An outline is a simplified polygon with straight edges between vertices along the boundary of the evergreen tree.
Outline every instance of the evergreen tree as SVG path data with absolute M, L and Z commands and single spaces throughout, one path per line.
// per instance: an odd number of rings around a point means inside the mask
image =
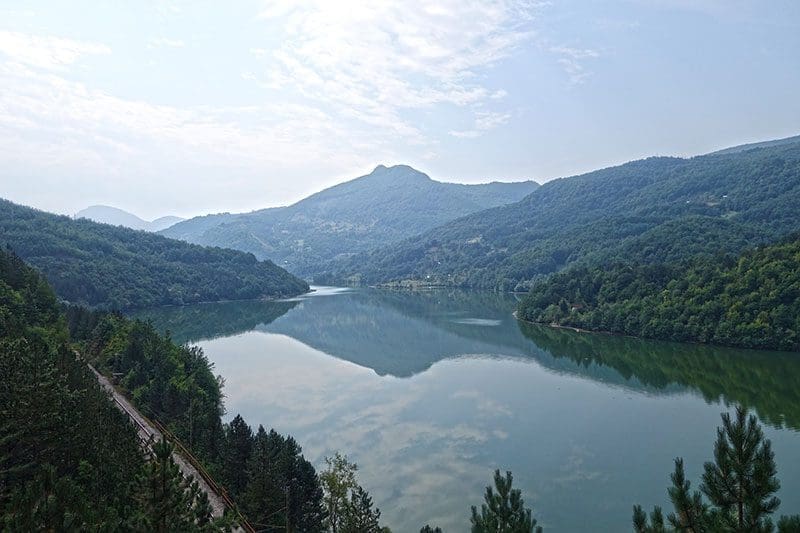
M 189 478 L 185 478 L 172 458 L 173 447 L 165 441 L 159 441 L 153 445 L 153 458 L 145 467 L 139 478 L 137 498 L 141 510 L 134 527 L 138 529 L 157 532 L 198 531 L 213 529 L 211 519 L 211 509 L 207 499 L 199 488 L 197 483 Z
M 320 480 L 312 464 L 301 456 L 298 460 L 295 474 L 296 483 L 292 492 L 291 507 L 294 511 L 294 520 L 297 525 L 298 531 L 311 532 L 324 531 L 325 512 L 323 501 L 324 495 Z
M 713 520 L 709 513 L 709 508 L 702 500 L 702 496 L 699 491 L 691 492 L 691 483 L 685 477 L 683 458 L 675 458 L 675 472 L 671 475 L 672 487 L 668 489 L 668 494 L 675 509 L 674 513 L 669 514 L 668 521 L 676 532 L 696 533 L 708 530 L 712 525 Z
M 800 533 L 800 515 L 794 515 L 790 516 L 782 516 L 778 523 L 778 533 Z
M 656 507 L 649 518 L 639 505 L 634 506 L 633 517 L 634 530 L 638 533 L 659 533 L 668 531 L 698 533 L 718 533 L 771 532 L 775 528 L 769 516 L 779 507 L 780 500 L 774 496 L 780 485 L 776 477 L 776 467 L 770 441 L 764 438 L 763 432 L 755 416 L 748 417 L 745 408 L 737 407 L 734 418 L 727 413 L 722 414 L 723 426 L 717 429 L 717 438 L 714 448 L 714 462 L 705 463 L 701 492 L 710 500 L 710 505 L 704 502 L 700 492 L 691 492 L 689 481 L 685 479 L 683 461 L 679 458 L 675 460 L 675 472 L 671 475 L 672 485 L 668 492 L 675 511 L 668 516 L 669 530 L 665 525 L 661 509 Z M 800 522 L 792 522 L 797 517 L 783 517 L 779 523 L 779 532 L 790 531 Z
M 473 533 L 541 533 L 542 528 L 537 526 L 537 522 L 532 516 L 531 509 L 525 509 L 520 489 L 512 489 L 512 474 L 508 470 L 505 477 L 501 476 L 500 471 L 496 470 L 494 476 L 494 482 L 497 493 L 490 487 L 486 486 L 485 502 L 481 507 L 480 515 L 476 507 L 472 505 L 472 515 L 471 520 Z
M 648 522 L 648 517 L 644 510 L 639 505 L 635 505 L 633 509 L 633 519 L 634 531 L 637 533 L 666 533 L 667 531 L 664 521 L 663 512 L 659 506 L 655 506 L 651 513 Z
M 731 531 L 765 531 L 772 528 L 768 516 L 778 508 L 780 501 L 774 494 L 781 486 L 776 477 L 776 466 L 770 440 L 765 438 L 755 415 L 747 416 L 745 409 L 737 407 L 734 420 L 727 412 L 722 415 L 723 427 L 718 429 L 714 452 L 714 462 L 707 462 L 704 467 L 702 490 L 717 509 L 722 525 Z
M 435 527 L 431 527 L 430 525 L 426 524 L 422 529 L 421 527 L 420 533 L 443 533 L 441 528 L 437 526 Z
M 247 485 L 248 477 L 248 462 L 251 456 L 253 447 L 253 431 L 241 416 L 237 415 L 230 423 L 225 426 L 225 439 L 223 457 L 223 470 L 227 480 L 228 489 L 233 496 L 237 497 L 243 493 Z
M 59 478 L 53 466 L 46 465 L 42 467 L 37 475 L 25 484 L 21 490 L 15 491 L 0 521 L 0 530 L 11 532 L 56 531 L 76 531 L 85 530 L 88 525 L 98 523 L 85 501 L 85 495 L 80 486 L 68 477 Z
M 373 509 L 373 502 L 367 491 L 357 485 L 351 492 L 349 502 L 345 509 L 340 531 L 343 533 L 381 533 L 381 528 L 379 522 L 381 511 L 377 508 Z
M 263 426 L 259 426 L 253 441 L 253 448 L 248 467 L 249 478 L 242 502 L 245 512 L 251 522 L 259 529 L 266 529 L 274 525 L 282 526 L 286 523 L 285 508 L 285 497 L 284 488 L 279 481 L 276 462 L 279 450 L 274 439 L 266 431 Z

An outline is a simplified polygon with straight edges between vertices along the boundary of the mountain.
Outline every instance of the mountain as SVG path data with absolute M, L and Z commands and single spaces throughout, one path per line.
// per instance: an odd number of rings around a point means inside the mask
M 308 284 L 268 261 L 259 261 L 250 254 L 238 251 L 194 245 L 145 232 L 52 214 L 0 200 L 0 245 L 10 246 L 17 254 L 44 274 L 60 298 L 70 303 L 101 307 L 125 309 L 209 301 L 254 299 L 258 298 L 292 296 L 308 291 Z
M 746 144 L 736 146 L 713 152 L 713 154 L 727 154 L 741 152 L 757 148 L 762 148 L 792 144 L 800 142 L 800 135 L 791 137 L 779 139 Z
M 574 268 L 567 269 L 534 286 L 519 305 L 518 316 L 529 321 L 661 339 L 731 345 L 743 347 L 800 351 L 800 234 L 786 241 L 751 250 L 737 257 L 718 258 L 698 257 L 678 263 L 649 265 L 622 263 L 610 267 Z
M 743 248 L 773 241 L 800 228 L 800 138 L 796 141 L 720 154 L 710 154 L 687 159 L 655 157 L 568 178 L 550 181 L 517 203 L 473 213 L 406 240 L 327 265 L 330 274 L 317 277 L 322 282 L 344 282 L 374 284 L 403 281 L 507 290 L 525 290 L 536 280 L 578 262 L 603 264 L 619 259 L 661 262 L 666 254 L 675 261 L 698 253 L 711 254 L 719 252 L 740 253 Z
M 162 231 L 163 235 L 199 244 L 229 247 L 253 253 L 257 258 L 268 258 L 299 275 L 312 275 L 318 272 L 320 263 L 339 257 L 344 257 L 412 236 L 464 215 L 487 208 L 517 201 L 537 188 L 538 184 L 531 181 L 511 183 L 494 182 L 485 184 L 471 185 L 437 182 L 421 172 L 404 165 L 388 167 L 380 165 L 370 174 L 324 190 L 287 207 L 265 209 L 244 214 L 222 214 L 193 218 Z
M 156 232 L 167 228 L 186 219 L 174 216 L 167 216 L 161 217 L 152 221 L 146 221 L 133 214 L 123 210 L 113 207 L 101 205 L 95 205 L 82 210 L 75 214 L 74 218 L 78 219 L 83 218 L 97 222 L 119 226 L 124 226 L 132 229 Z

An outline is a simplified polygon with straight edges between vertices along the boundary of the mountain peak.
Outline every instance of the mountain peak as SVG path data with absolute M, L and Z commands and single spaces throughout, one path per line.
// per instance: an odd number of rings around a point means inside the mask
M 148 221 L 141 218 L 132 213 L 126 211 L 115 207 L 104 205 L 93 205 L 76 213 L 73 218 L 78 219 L 83 218 L 95 221 L 96 222 L 127 227 L 133 229 L 155 232 L 167 228 L 185 219 L 179 217 L 171 216 L 161 217 L 153 221 Z

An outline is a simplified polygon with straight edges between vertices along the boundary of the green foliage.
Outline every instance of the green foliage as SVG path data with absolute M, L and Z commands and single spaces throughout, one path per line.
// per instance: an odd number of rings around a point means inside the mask
M 519 489 L 512 489 L 512 475 L 510 471 L 503 477 L 497 469 L 494 475 L 495 491 L 488 485 L 484 496 L 485 502 L 481 507 L 480 514 L 474 505 L 471 509 L 471 532 L 476 533 L 541 533 L 542 529 L 533 517 L 530 509 L 524 507 L 524 502 Z
M 0 252 L 0 529 L 12 531 L 53 530 L 86 530 L 215 531 L 230 527 L 226 519 L 212 521 L 207 497 L 193 480 L 184 478 L 172 459 L 172 447 L 164 442 L 154 445 L 154 460 L 145 461 L 132 425 L 110 401 L 87 366 L 68 345 L 69 332 L 98 367 L 118 377 L 138 408 L 170 428 L 211 470 L 219 473 L 236 495 L 249 495 L 259 506 L 277 491 L 290 503 L 283 518 L 299 531 L 322 531 L 322 490 L 313 466 L 304 459 L 295 440 L 261 429 L 256 437 L 240 416 L 223 429 L 220 417 L 223 412 L 221 382 L 200 349 L 176 345 L 166 336 L 158 335 L 149 323 L 74 307 L 66 308 L 66 321 L 53 294 L 41 277 L 11 252 Z
M 381 513 L 379 509 L 373 507 L 372 499 L 367 492 L 361 486 L 357 486 L 351 491 L 350 500 L 345 508 L 342 524 L 340 531 L 343 533 L 380 533 L 382 529 L 379 523 Z
M 10 252 L 0 252 L 0 313 L 3 328 L 0 337 L 0 528 L 5 531 L 70 530 L 132 530 L 143 510 L 135 504 L 137 492 L 133 481 L 146 466 L 134 429 L 110 401 L 82 360 L 77 358 L 67 342 L 67 329 L 54 296 L 39 275 Z
M 292 437 L 284 437 L 273 430 L 268 432 L 260 426 L 253 439 L 251 455 L 248 462 L 248 480 L 242 498 L 244 510 L 250 521 L 260 529 L 281 528 L 285 526 L 290 530 L 309 532 L 318 532 L 323 530 L 324 513 L 322 503 L 322 490 L 319 479 L 313 467 L 301 454 L 302 450 Z
M 769 516 L 777 510 L 781 500 L 774 496 L 780 486 L 776 476 L 776 466 L 770 441 L 765 438 L 755 416 L 748 416 L 745 409 L 737 407 L 734 419 L 727 413 L 722 414 L 723 425 L 718 430 L 714 450 L 714 462 L 705 463 L 701 492 L 691 492 L 690 482 L 685 479 L 683 461 L 679 457 L 675 462 L 675 472 L 671 475 L 672 485 L 668 492 L 675 511 L 668 516 L 669 529 L 665 524 L 660 508 L 656 507 L 649 520 L 640 506 L 634 506 L 633 517 L 634 530 L 638 533 L 655 533 L 662 532 L 721 533 L 770 532 L 775 529 Z M 779 523 L 779 531 L 792 531 L 794 517 L 783 517 Z M 708 498 L 710 504 L 703 502 L 703 495 Z
M 736 259 L 729 257 L 714 258 L 700 257 L 678 264 L 633 265 L 619 264 L 609 268 L 574 268 L 555 275 L 545 282 L 536 285 L 519 305 L 518 316 L 524 320 L 645 337 L 761 348 L 800 351 L 800 237 L 781 243 L 767 246 L 746 252 Z
M 705 462 L 702 489 L 717 511 L 721 524 L 729 531 L 769 531 L 765 519 L 779 507 L 780 500 L 774 495 L 780 487 L 776 474 L 776 466 L 770 440 L 765 439 L 755 416 L 747 417 L 745 410 L 740 407 L 736 409 L 736 416 L 733 420 L 728 413 L 722 415 L 723 425 L 719 430 L 714 448 L 714 462 Z
M 238 215 L 224 214 L 199 217 L 175 225 L 161 232 L 166 236 L 204 245 L 228 247 L 253 253 L 257 258 L 268 258 L 300 275 L 314 275 L 319 273 L 321 264 L 338 256 L 347 256 L 406 238 L 472 212 L 517 201 L 537 187 L 534 182 L 469 185 L 436 182 L 412 168 L 400 165 L 389 168 L 380 166 L 371 174 L 324 190 L 288 207 L 271 208 Z
M 329 264 L 327 280 L 376 284 L 400 280 L 416 280 L 425 283 L 505 290 L 525 290 L 535 281 L 574 264 L 596 265 L 623 260 L 641 262 L 682 260 L 696 254 L 714 252 L 739 253 L 743 247 L 763 244 L 800 229 L 800 142 L 724 154 L 712 154 L 688 159 L 650 158 L 569 178 L 550 181 L 517 203 L 474 213 L 406 240 Z
M 420 533 L 443 533 L 442 529 L 438 526 L 434 527 L 429 526 L 431 525 L 426 524 L 422 529 L 421 527 Z
M 136 498 L 141 510 L 134 525 L 136 529 L 144 531 L 162 532 L 183 531 L 187 532 L 216 530 L 212 522 L 211 508 L 205 495 L 200 490 L 196 481 L 184 477 L 179 468 L 172 458 L 174 448 L 164 440 L 153 444 L 153 460 L 149 461 L 137 480 Z
M 778 533 L 800 533 L 800 515 L 792 515 L 790 516 L 782 516 L 778 523 Z
M 211 301 L 252 299 L 270 297 L 292 296 L 309 290 L 306 283 L 268 261 L 260 262 L 250 254 L 219 248 L 206 248 L 127 228 L 96 223 L 85 219 L 73 220 L 0 200 L 0 243 L 10 245 L 24 259 L 43 273 L 61 299 L 72 303 L 95 307 L 122 309 Z
M 254 438 L 252 430 L 239 414 L 229 424 L 224 425 L 225 441 L 223 455 L 223 470 L 228 481 L 228 489 L 233 497 L 237 498 L 243 494 L 248 483 L 248 466 L 253 450 Z
M 340 531 L 348 503 L 348 496 L 358 485 L 356 479 L 357 465 L 348 461 L 347 457 L 337 452 L 332 458 L 326 457 L 327 469 L 319 475 L 324 493 L 324 503 L 327 515 L 326 522 L 326 527 L 333 533 Z

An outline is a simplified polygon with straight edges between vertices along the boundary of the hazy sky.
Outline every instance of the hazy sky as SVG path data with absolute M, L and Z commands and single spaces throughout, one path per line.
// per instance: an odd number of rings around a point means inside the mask
M 796 1 L 679 0 L 481 1 L 316 1 L 12 2 L 5 0 L 0 7 L 0 196 L 55 212 L 72 213 L 90 204 L 111 204 L 147 217 L 245 210 L 289 203 L 324 187 L 368 172 L 378 164 L 408 163 L 439 180 L 468 182 L 527 179 L 543 181 L 649 155 L 692 155 L 738 143 L 800 134 L 800 3 Z

